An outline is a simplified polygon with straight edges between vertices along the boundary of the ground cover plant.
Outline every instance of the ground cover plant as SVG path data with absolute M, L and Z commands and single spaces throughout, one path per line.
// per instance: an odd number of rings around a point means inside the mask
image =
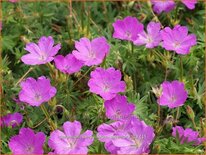
M 197 153 L 204 154 L 205 149 L 206 133 L 204 107 L 204 83 L 205 17 L 204 2 L 195 0 L 167 1 L 152 0 L 144 1 L 127 1 L 111 2 L 107 1 L 81 2 L 66 2 L 44 1 L 31 2 L 16 0 L 1 1 L 3 17 L 1 21 L 2 58 L 1 69 L 2 78 L 1 83 L 1 115 L 0 119 L 1 131 L 1 154 L 113 154 L 148 154 L 163 153 L 172 154 L 183 153 L 190 154 Z

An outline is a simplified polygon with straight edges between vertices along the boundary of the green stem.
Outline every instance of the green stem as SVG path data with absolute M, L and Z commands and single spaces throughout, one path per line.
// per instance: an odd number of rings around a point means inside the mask
M 134 51 L 134 46 L 133 42 L 129 42 L 131 43 L 131 52 L 133 55 Z
M 183 67 L 182 56 L 180 56 L 180 81 L 183 82 Z
M 74 88 L 74 87 L 82 78 L 86 76 L 86 74 L 94 67 L 90 67 L 84 74 L 84 75 L 75 82 L 72 88 Z
M 30 67 L 28 71 L 21 77 L 15 85 L 15 88 L 27 75 L 28 73 L 29 75 L 29 71 L 30 73 L 33 69 L 33 67 Z
M 180 63 L 180 81 L 183 82 L 183 67 L 182 56 L 179 57 Z M 180 109 L 180 107 L 178 107 L 177 110 L 176 117 L 176 121 L 178 121 Z
M 41 107 L 41 109 L 45 115 L 48 122 L 49 123 L 52 130 L 52 131 L 56 129 L 55 125 L 51 119 L 49 114 L 45 106 L 44 105 L 43 103 L 40 107 Z

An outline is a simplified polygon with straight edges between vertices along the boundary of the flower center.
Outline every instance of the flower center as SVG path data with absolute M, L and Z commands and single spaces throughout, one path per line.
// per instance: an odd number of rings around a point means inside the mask
M 126 31 L 125 35 L 127 38 L 131 38 L 131 32 L 127 31 Z
M 45 53 L 43 51 L 41 55 L 39 55 L 39 60 L 44 61 L 45 61 L 47 57 Z
M 171 101 L 172 103 L 176 101 L 177 99 L 177 97 L 176 96 L 172 96 L 170 99 L 170 103 Z
M 179 42 L 175 42 L 174 45 L 175 48 L 179 48 L 180 47 L 180 43 Z
M 28 154 L 32 154 L 34 150 L 34 147 L 30 146 L 29 145 L 26 149 L 26 151 Z
M 107 84 L 106 83 L 103 87 L 103 91 L 106 92 L 108 92 L 110 90 L 110 86 Z
M 40 94 L 36 93 L 34 97 L 36 101 L 40 101 L 42 98 Z
M 96 57 L 95 52 L 91 50 L 90 52 L 89 50 L 89 57 L 90 59 L 94 59 Z
M 153 41 L 151 37 L 152 36 L 147 36 L 147 42 L 150 43 Z
M 139 148 L 141 145 L 141 141 L 134 136 L 135 135 L 130 135 L 131 138 L 134 142 L 136 147 Z

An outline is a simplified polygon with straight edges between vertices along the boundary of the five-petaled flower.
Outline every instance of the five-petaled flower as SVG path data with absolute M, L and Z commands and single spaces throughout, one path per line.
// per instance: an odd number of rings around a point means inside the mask
M 90 91 L 99 95 L 105 100 L 109 100 L 113 98 L 120 92 L 124 92 L 126 87 L 126 85 L 124 81 L 121 81 L 121 76 L 122 76 L 120 71 L 119 70 L 115 70 L 115 68 L 111 67 L 107 69 L 104 69 L 99 67 L 97 68 L 91 72 L 91 77 L 89 81 L 88 80 L 88 85 L 90 89 Z
M 22 102 L 24 102 L 32 106 L 40 106 L 43 102 L 47 102 L 48 101 L 53 97 L 55 96 L 56 92 L 56 88 L 51 86 L 50 81 L 50 80 L 43 76 L 41 76 L 36 80 L 33 78 L 28 78 L 24 81 L 21 82 L 20 85 L 22 89 L 19 94 L 19 100 Z
M 199 145 L 203 142 L 206 141 L 206 138 L 202 137 L 204 138 L 199 138 L 199 134 L 198 132 L 193 130 L 190 128 L 188 128 L 184 129 L 184 128 L 180 126 L 175 126 L 177 127 L 173 127 L 172 130 L 173 130 L 172 132 L 172 136 L 177 138 L 179 139 L 181 144 L 186 143 L 187 143 L 193 142 L 193 145 Z
M 55 64 L 56 68 L 60 70 L 60 71 L 64 73 L 71 74 L 79 71 L 83 65 L 83 63 L 77 59 L 75 58 L 73 54 L 69 54 L 65 56 L 65 57 L 61 55 L 57 55 L 54 59 Z
M 116 23 L 113 23 L 114 32 L 113 34 L 113 38 L 121 39 L 122 40 L 135 41 L 137 38 L 138 33 L 142 32 L 144 28 L 143 24 L 138 21 L 136 17 L 134 17 L 128 16 L 123 19 L 124 20 L 119 20 L 119 19 L 114 22 Z
M 163 42 L 162 45 L 166 50 L 170 50 L 174 51 L 178 54 L 185 55 L 189 53 L 192 46 L 196 45 L 196 36 L 193 34 L 189 34 L 188 36 L 188 28 L 185 26 L 176 25 L 172 30 L 170 27 L 167 27 L 165 28 L 160 32 L 162 37 Z
M 106 38 L 104 37 L 99 37 L 97 38 L 96 38 L 91 41 L 87 38 L 81 38 L 79 42 L 77 40 L 75 43 L 75 48 L 78 50 L 74 50 L 72 53 L 76 58 L 77 59 L 81 61 L 87 66 L 98 65 L 102 63 L 106 55 L 107 56 L 109 54 L 110 46 L 107 42 Z
M 11 126 L 13 128 L 21 124 L 23 120 L 23 117 L 21 113 L 16 112 L 14 113 L 10 113 L 6 115 L 1 118 L 2 124 L 4 126 L 8 126 L 6 127 Z
M 43 145 L 46 139 L 46 137 L 44 133 L 43 132 L 39 132 L 35 134 L 33 130 L 29 128 L 21 128 L 19 132 L 19 135 L 16 135 L 11 138 L 8 145 L 11 150 L 13 154 L 42 154 L 44 153 L 43 149 Z
M 146 47 L 147 48 L 153 48 L 157 46 L 158 46 L 162 39 L 161 38 L 160 33 L 161 25 L 160 23 L 150 22 L 147 26 L 147 33 L 144 31 L 138 34 L 138 38 L 134 42 L 135 45 L 144 45 L 145 43 Z
M 52 37 L 51 36 L 47 37 L 44 36 L 40 38 L 38 42 L 38 45 L 34 43 L 28 43 L 26 46 L 25 50 L 29 52 L 29 54 L 27 54 L 21 57 L 21 59 L 25 64 L 32 65 L 36 65 L 45 64 L 52 61 L 59 50 L 60 50 L 61 46 L 62 45 L 58 44 L 55 47 L 54 45 L 54 41 Z
M 113 99 L 105 101 L 104 106 L 105 106 L 106 114 L 107 117 L 112 120 L 124 120 L 129 119 L 132 115 L 132 114 L 135 109 L 135 105 L 131 103 L 128 103 L 127 100 L 126 96 L 122 96 L 118 94 L 119 95 L 115 95 L 117 96 L 113 98 Z
M 187 98 L 187 92 L 184 87 L 184 83 L 180 82 L 175 80 L 175 81 L 170 82 L 166 81 L 161 84 L 162 89 L 162 93 L 158 100 L 158 102 L 160 105 L 167 106 L 170 108 L 175 108 L 183 105 L 185 102 Z
M 163 12 L 167 12 L 165 13 L 169 12 L 175 8 L 175 4 L 174 0 L 151 0 L 152 6 L 153 4 L 153 9 L 155 13 L 159 14 Z
M 63 125 L 64 132 L 60 131 L 61 130 L 56 130 L 51 133 L 48 142 L 49 147 L 53 149 L 55 151 L 52 153 L 57 154 L 87 154 L 88 150 L 88 148 L 87 147 L 92 144 L 94 139 L 92 136 L 93 132 L 91 130 L 87 130 L 83 133 L 81 134 L 82 127 L 81 126 L 80 122 L 76 121 L 72 122 L 66 121 Z

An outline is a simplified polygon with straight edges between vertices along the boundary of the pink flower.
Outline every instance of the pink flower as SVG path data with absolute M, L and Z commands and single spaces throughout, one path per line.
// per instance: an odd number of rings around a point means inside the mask
M 104 105 L 106 110 L 106 115 L 109 119 L 116 120 L 122 120 L 129 119 L 132 115 L 132 114 L 135 109 L 135 105 L 131 103 L 128 103 L 127 100 L 126 96 L 122 96 L 117 94 L 113 99 L 105 101 Z
M 15 3 L 19 1 L 17 0 L 9 0 L 9 2 Z
M 39 80 L 36 80 L 32 78 L 28 78 L 20 84 L 20 85 L 22 89 L 19 94 L 19 100 L 22 102 L 28 103 L 29 105 L 34 106 L 40 106 L 43 102 L 47 102 L 48 101 L 53 97 L 55 96 L 56 92 L 56 88 L 51 86 L 50 81 L 50 80 L 43 76 L 42 76 L 37 79 Z
M 126 87 L 126 85 L 124 81 L 121 81 L 121 76 L 122 76 L 120 71 L 118 70 L 116 70 L 112 67 L 105 69 L 99 67 L 92 71 L 91 73 L 91 77 L 88 83 L 89 89 L 90 87 L 90 92 L 91 92 L 95 93 L 99 95 L 105 100 L 109 100 L 113 98 L 117 95 L 118 92 L 124 92 Z
M 38 45 L 34 43 L 31 43 L 27 44 L 25 50 L 29 52 L 29 54 L 27 54 L 21 57 L 21 59 L 25 64 L 32 65 L 36 65 L 45 64 L 52 61 L 54 58 L 54 57 L 60 49 L 61 47 L 61 45 L 59 44 L 55 46 L 54 45 L 54 41 L 52 37 L 51 36 L 47 37 L 44 36 L 40 38 L 38 42 Z
M 144 121 L 141 121 L 137 119 L 133 119 L 133 122 L 131 122 L 131 127 L 125 132 L 127 133 L 122 136 L 119 136 L 112 141 L 114 145 L 115 146 L 120 148 L 121 149 L 116 152 L 119 154 L 140 154 L 149 153 L 149 147 L 155 137 L 154 130 L 151 126 L 146 125 Z
M 194 131 L 190 128 L 186 128 L 184 131 L 184 128 L 180 126 L 175 126 L 177 127 L 173 127 L 172 130 L 173 130 L 172 132 L 172 136 L 177 138 L 179 139 L 181 144 L 186 143 L 194 142 L 193 146 L 194 145 L 199 145 L 203 142 L 206 141 L 206 138 L 199 138 L 199 133 L 196 131 Z
M 195 4 L 197 3 L 197 0 L 181 0 L 181 2 L 185 5 L 186 5 L 187 8 L 192 10 L 193 9 L 195 8 Z
M 184 55 L 189 53 L 192 46 L 196 45 L 196 36 L 193 34 L 188 35 L 188 28 L 185 26 L 176 25 L 176 26 L 172 29 L 168 27 L 165 28 L 160 32 L 163 40 L 163 44 L 162 45 L 166 50 L 170 50 L 174 51 L 178 54 L 180 54 Z
M 135 41 L 137 38 L 138 33 L 142 32 L 144 28 L 143 24 L 138 21 L 137 18 L 129 16 L 126 17 L 122 20 L 116 20 L 113 24 L 114 29 L 113 38 L 121 39 L 122 40 Z
M 55 64 L 56 68 L 60 70 L 60 71 L 64 73 L 71 74 L 79 71 L 83 65 L 83 63 L 77 59 L 71 54 L 66 55 L 65 57 L 61 55 L 56 56 L 54 59 Z
M 21 128 L 19 134 L 20 135 L 13 136 L 10 140 L 8 145 L 12 152 L 12 154 L 42 154 L 44 153 L 43 148 L 44 143 L 46 139 L 46 137 L 43 132 L 38 132 L 36 135 L 33 130 L 29 128 Z
M 21 114 L 17 112 L 16 113 L 10 114 L 8 114 L 2 117 L 2 119 L 3 125 L 8 126 L 6 127 L 12 126 L 12 128 L 16 127 L 16 126 L 20 125 L 23 120 L 23 118 L 22 114 Z
M 53 149 L 54 150 L 54 154 L 87 154 L 88 150 L 88 148 L 87 147 L 92 144 L 94 139 L 92 136 L 93 132 L 90 130 L 86 130 L 82 135 L 81 132 L 82 128 L 80 122 L 76 121 L 72 122 L 66 121 L 63 125 L 64 132 L 60 131 L 61 130 L 56 130 L 51 133 L 48 143 L 49 147 Z
M 100 125 L 97 129 L 98 132 L 97 135 L 98 140 L 102 142 L 105 142 L 105 149 L 111 153 L 113 154 L 117 154 L 117 151 L 121 149 L 120 148 L 114 145 L 112 141 L 117 138 L 120 134 L 124 135 L 125 131 L 126 131 L 131 127 L 129 121 L 128 122 L 126 121 L 118 121 L 114 122 L 110 124 L 106 124 L 104 123 Z
M 174 0 L 151 0 L 151 4 L 152 2 L 154 13 L 155 11 L 158 15 L 159 14 L 163 12 L 169 12 L 175 8 L 175 4 Z
M 144 31 L 138 34 L 138 38 L 134 42 L 135 45 L 142 45 L 146 44 L 146 48 L 153 48 L 159 45 L 159 44 L 161 40 L 160 31 L 161 27 L 160 23 L 150 22 L 147 27 L 147 33 Z
M 81 38 L 79 42 L 77 40 L 75 43 L 75 48 L 78 50 L 74 50 L 72 53 L 76 58 L 84 63 L 84 65 L 90 66 L 94 65 L 98 65 L 102 63 L 106 55 L 107 56 L 108 54 L 110 49 L 110 45 L 107 42 L 106 38 L 104 37 L 98 37 L 100 38 L 96 38 L 91 41 L 87 38 Z
M 117 121 L 110 124 L 103 124 L 98 127 L 97 132 L 98 130 L 97 137 L 101 142 L 105 142 L 105 149 L 111 153 L 114 154 L 139 154 L 148 153 L 149 151 L 149 146 L 153 140 L 155 135 L 154 136 L 154 132 L 153 128 L 145 124 L 144 121 L 141 121 L 135 117 L 132 117 L 131 119 L 123 121 Z
M 177 81 L 172 81 L 171 83 L 167 81 L 166 81 L 161 84 L 162 89 L 162 93 L 159 99 L 158 98 L 158 102 L 160 105 L 167 106 L 170 108 L 175 108 L 181 106 L 185 103 L 186 100 L 188 95 L 187 96 L 187 92 L 184 87 L 184 83 Z

